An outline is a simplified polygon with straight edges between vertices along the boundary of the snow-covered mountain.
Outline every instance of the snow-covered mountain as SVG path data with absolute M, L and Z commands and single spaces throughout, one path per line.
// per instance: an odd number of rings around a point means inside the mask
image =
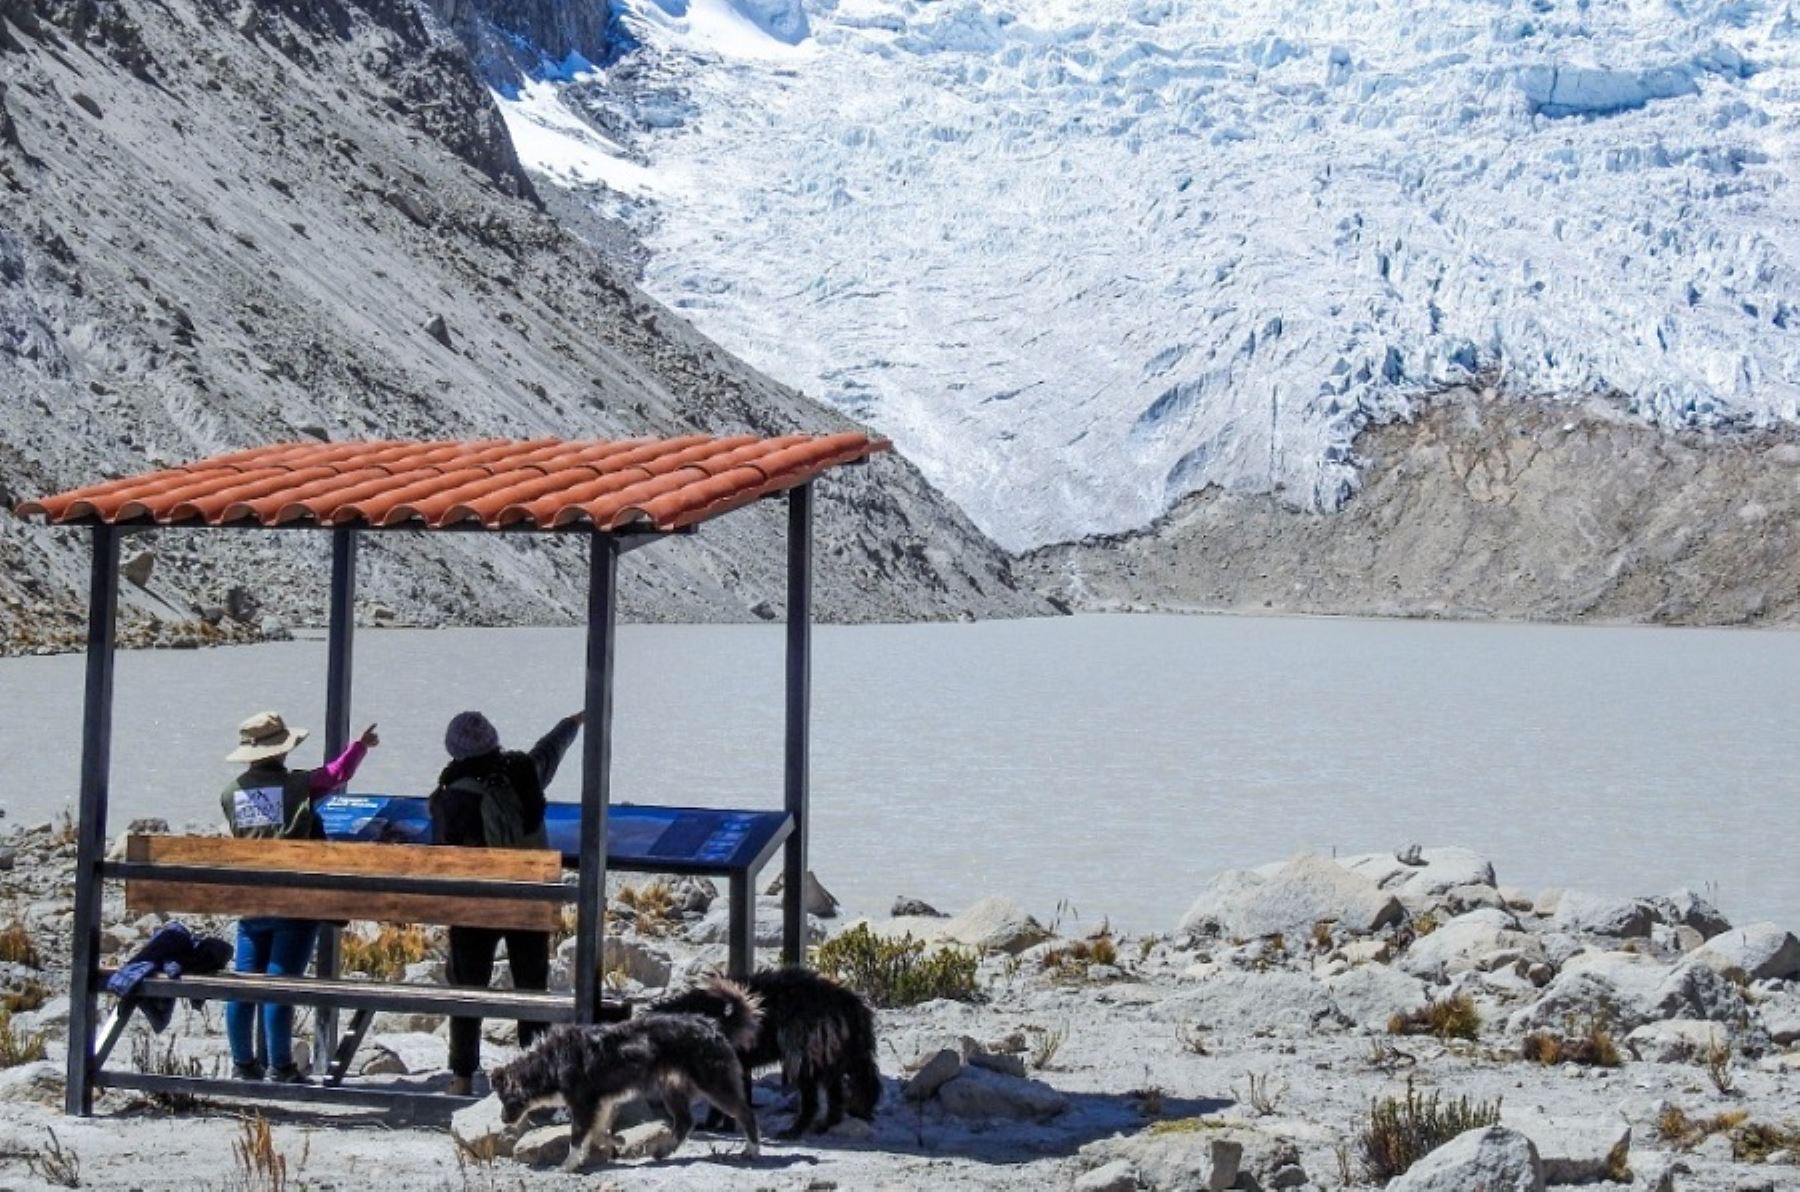
M 635 223 L 650 249 L 645 285 L 751 363 L 880 427 L 987 531 L 1012 548 L 1145 524 L 1184 494 L 1212 485 L 1326 510 L 1341 505 L 1358 483 L 1351 442 L 1366 422 L 1403 416 L 1421 394 L 1475 379 L 1518 397 L 1607 396 L 1661 426 L 1767 425 L 1800 417 L 1800 21 L 1788 0 L 1462 0 L 928 0 L 621 0 L 620 23 L 638 42 L 604 70 L 571 60 L 509 95 L 507 118 L 526 165 L 567 184 L 609 186 L 595 201 Z M 603 136 L 571 117 L 567 101 L 595 116 Z

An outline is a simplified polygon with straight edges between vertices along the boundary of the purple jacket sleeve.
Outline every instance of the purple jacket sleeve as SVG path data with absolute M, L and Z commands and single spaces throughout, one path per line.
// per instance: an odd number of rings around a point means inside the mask
M 352 741 L 340 756 L 326 765 L 310 771 L 310 792 L 315 797 L 327 794 L 345 785 L 352 779 L 367 753 L 367 748 L 359 741 Z

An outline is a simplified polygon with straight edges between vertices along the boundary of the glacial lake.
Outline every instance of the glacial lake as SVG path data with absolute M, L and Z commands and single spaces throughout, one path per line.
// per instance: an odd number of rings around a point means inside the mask
M 1009 893 L 1043 918 L 1070 907 L 1082 924 L 1169 931 L 1209 875 L 1295 854 L 1389 850 L 1408 842 L 1465 844 L 1492 858 L 1502 884 L 1649 895 L 1691 885 L 1741 922 L 1764 917 L 1800 929 L 1800 862 L 1794 789 L 1800 781 L 1800 633 L 1195 616 L 1086 616 L 1012 622 L 820 628 L 815 638 L 813 868 L 852 912 L 882 914 L 901 892 L 952 910 L 990 892 Z M 617 659 L 615 799 L 744 807 L 781 805 L 783 629 L 760 626 L 625 626 Z M 239 719 L 267 706 L 320 730 L 325 646 L 314 640 L 193 652 L 126 652 L 119 657 L 111 830 L 138 816 L 212 822 Z M 576 629 L 361 631 L 355 661 L 357 727 L 376 719 L 384 739 L 352 789 L 423 794 L 435 781 L 446 719 L 467 706 L 488 710 L 510 746 L 522 748 L 581 700 L 583 637 Z M 0 830 L 51 818 L 75 800 L 83 660 L 64 656 L 0 660 Z M 551 797 L 577 798 L 580 757 L 572 751 Z M 318 730 L 298 758 L 319 764 Z

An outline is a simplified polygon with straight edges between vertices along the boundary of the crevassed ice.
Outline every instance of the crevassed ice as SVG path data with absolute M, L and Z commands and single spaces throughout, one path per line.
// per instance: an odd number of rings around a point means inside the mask
M 1011 548 L 1146 524 L 1182 495 L 1211 484 L 1334 509 L 1354 490 L 1353 435 L 1370 420 L 1403 417 L 1420 395 L 1471 378 L 1495 376 L 1508 396 L 1606 396 L 1666 426 L 1791 422 L 1800 411 L 1799 25 L 1785 2 L 1657 4 L 1212 0 L 819 0 L 710 0 L 685 7 L 630 0 L 656 77 L 686 95 L 684 119 L 647 121 L 634 138 L 654 180 L 646 285 L 737 354 L 885 431 L 987 531 Z

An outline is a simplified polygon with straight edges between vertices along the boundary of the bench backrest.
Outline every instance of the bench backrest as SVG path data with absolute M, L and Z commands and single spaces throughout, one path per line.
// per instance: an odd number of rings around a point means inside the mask
M 127 862 L 286 872 L 557 883 L 561 880 L 561 856 L 554 851 L 291 840 L 134 835 L 127 838 Z M 133 913 L 186 913 L 433 924 L 550 931 L 560 926 L 561 906 L 553 902 L 514 898 L 329 890 L 134 878 L 126 882 L 126 908 Z

